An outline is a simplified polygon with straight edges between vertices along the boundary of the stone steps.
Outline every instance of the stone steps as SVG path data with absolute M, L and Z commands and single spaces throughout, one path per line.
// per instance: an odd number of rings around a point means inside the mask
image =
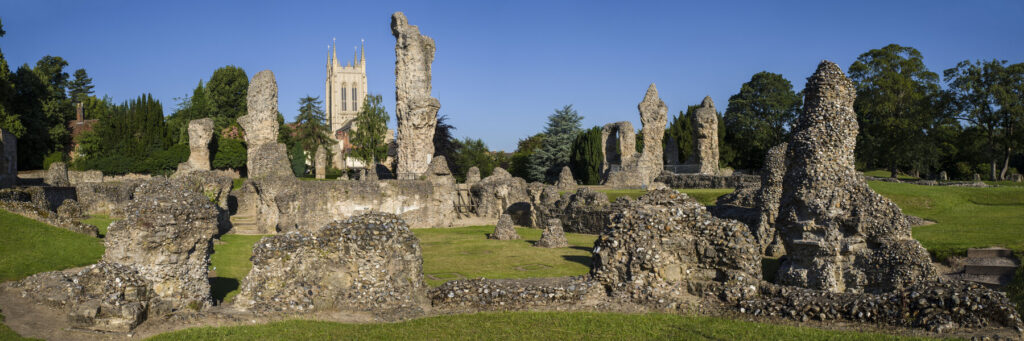
M 1020 265 L 1018 261 L 1014 258 L 1011 250 L 998 247 L 968 249 L 967 256 L 962 263 L 963 267 L 961 272 L 954 274 L 950 277 L 982 284 L 990 287 L 997 288 L 1007 284 L 1011 281 L 1017 270 Z
M 967 254 L 968 259 L 980 258 L 1007 258 L 1012 257 L 1012 253 L 1009 249 L 994 247 L 990 248 L 968 249 Z
M 232 224 L 232 228 L 228 233 L 234 234 L 251 235 L 257 235 L 262 234 L 257 224 L 257 216 L 246 214 L 237 214 L 229 218 Z

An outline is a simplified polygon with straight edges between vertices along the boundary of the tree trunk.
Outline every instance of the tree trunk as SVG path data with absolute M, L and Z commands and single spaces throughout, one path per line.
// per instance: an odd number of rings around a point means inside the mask
M 894 179 L 896 179 L 898 175 L 898 171 L 896 166 L 895 163 L 891 163 L 889 167 L 890 173 L 890 177 Z
M 997 159 L 992 159 L 990 162 L 990 180 L 996 181 L 997 171 Z

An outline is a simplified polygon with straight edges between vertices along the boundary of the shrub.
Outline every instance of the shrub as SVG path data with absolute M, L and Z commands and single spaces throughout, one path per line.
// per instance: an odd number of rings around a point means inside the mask
M 246 166 L 247 158 L 247 150 L 243 141 L 235 139 L 225 138 L 219 138 L 216 142 L 216 150 L 211 165 L 215 169 L 241 169 Z
M 55 162 L 66 162 L 67 158 L 65 154 L 61 151 L 55 151 L 45 156 L 43 163 L 43 169 L 48 169 L 51 164 Z

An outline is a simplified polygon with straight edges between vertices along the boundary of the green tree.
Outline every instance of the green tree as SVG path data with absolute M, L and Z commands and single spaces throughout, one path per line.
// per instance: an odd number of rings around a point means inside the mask
M 793 91 L 792 84 L 781 75 L 765 71 L 753 75 L 750 80 L 742 85 L 738 93 L 730 97 L 723 119 L 728 138 L 723 140 L 735 149 L 737 156 L 732 165 L 745 169 L 761 169 L 767 149 L 787 140 L 791 126 L 799 113 L 802 101 L 799 95 Z
M 353 132 L 350 141 L 354 147 L 352 154 L 354 157 L 362 161 L 369 167 L 373 167 L 378 161 L 386 158 L 387 154 L 387 145 L 384 141 L 390 116 L 381 103 L 382 99 L 381 95 L 367 95 L 361 109 L 356 118 L 356 127 Z
M 243 141 L 235 139 L 225 138 L 216 138 L 215 153 L 211 165 L 215 169 L 232 169 L 241 170 L 246 168 L 247 156 L 247 150 Z
M 556 179 L 562 167 L 568 165 L 570 157 L 570 149 L 574 138 L 581 131 L 580 124 L 582 118 L 571 105 L 566 105 L 548 117 L 548 123 L 544 133 L 546 137 L 541 147 L 532 154 L 529 160 L 528 172 L 531 179 L 539 179 L 548 182 L 552 182 Z
M 525 179 L 530 182 L 543 180 L 541 179 L 533 179 L 529 173 L 529 165 L 530 159 L 534 152 L 542 146 L 546 136 L 542 133 L 538 133 L 525 139 L 520 139 L 517 144 L 517 148 L 512 154 L 509 161 L 510 165 L 508 170 L 511 175 Z
M 685 162 L 693 150 L 692 121 L 692 117 L 688 116 L 686 111 L 680 111 L 678 115 L 673 116 L 666 131 L 663 140 L 666 145 L 670 142 L 669 137 L 673 139 L 678 149 L 678 158 L 680 162 Z
M 986 142 L 984 151 L 989 167 L 989 179 L 1002 179 L 1006 173 L 1013 148 L 1020 143 L 1019 139 L 1022 111 L 1020 107 L 1021 82 L 1023 66 L 1006 67 L 1006 61 L 995 60 L 970 62 L 966 60 L 961 62 L 955 67 L 944 71 L 944 76 L 949 88 L 949 94 L 953 99 L 953 106 L 956 117 L 967 122 L 982 133 Z M 997 172 L 999 162 L 1003 164 L 1003 170 Z
M 293 173 L 296 177 L 301 177 L 305 176 L 307 168 L 306 167 L 306 158 L 304 150 L 300 144 L 295 144 L 289 148 L 288 153 Z
M 88 76 L 87 72 L 83 67 L 74 71 L 74 79 L 69 84 L 68 88 L 70 97 L 74 103 L 81 103 L 85 101 L 87 97 L 94 93 L 94 87 L 92 78 Z
M 299 100 L 299 113 L 296 117 L 296 122 L 295 135 L 296 141 L 309 155 L 313 155 L 319 146 L 327 147 L 330 139 L 328 134 L 330 130 L 326 125 L 326 119 L 322 104 L 318 97 L 307 96 Z
M 0 49 L 0 129 L 10 132 L 20 139 L 25 134 L 26 130 L 21 121 L 20 115 L 10 107 L 14 94 L 14 89 L 13 76 L 10 71 L 9 65 Z M 0 38 L 5 35 L 2 24 L 2 20 L 0 20 Z
M 437 117 L 437 121 L 433 138 L 434 152 L 434 156 L 445 156 L 449 169 L 455 172 L 456 168 L 455 160 L 457 150 L 459 146 L 459 141 L 453 135 L 453 131 L 457 129 L 449 123 L 447 115 L 441 115 Z
M 456 166 L 453 170 L 454 175 L 458 181 L 463 182 L 465 181 L 466 174 L 469 168 L 476 166 L 480 171 L 482 177 L 489 176 L 493 171 L 496 165 L 495 161 L 490 151 L 481 139 L 472 139 L 467 137 L 460 141 L 457 140 L 456 152 L 454 157 Z
M 244 69 L 232 65 L 228 65 L 215 70 L 206 86 L 206 94 L 211 117 L 215 117 L 217 131 L 233 124 L 237 118 L 247 113 L 247 90 L 250 83 Z
M 596 185 L 600 183 L 601 179 L 600 169 L 604 155 L 601 146 L 601 137 L 602 127 L 595 126 L 578 134 L 573 141 L 571 149 L 570 165 L 574 178 L 586 185 Z
M 876 164 L 886 167 L 893 177 L 897 176 L 899 166 L 921 167 L 928 160 L 922 159 L 934 154 L 922 152 L 933 144 L 928 140 L 925 128 L 936 119 L 933 101 L 939 92 L 938 75 L 930 71 L 925 67 L 921 53 L 914 48 L 891 44 L 879 49 L 873 49 L 859 56 L 849 69 L 849 74 L 857 89 L 857 98 L 854 105 L 860 128 L 857 150 L 860 157 L 869 164 Z

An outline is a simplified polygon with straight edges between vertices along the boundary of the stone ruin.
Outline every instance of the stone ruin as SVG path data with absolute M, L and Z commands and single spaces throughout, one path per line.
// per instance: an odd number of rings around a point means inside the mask
M 247 96 L 247 106 L 248 114 L 238 118 L 238 122 L 245 132 L 245 139 L 247 146 L 247 166 L 249 178 L 259 178 L 269 176 L 293 176 L 287 154 L 285 145 L 277 142 L 279 124 L 277 120 L 278 110 L 278 90 L 274 74 L 268 69 L 255 74 L 249 84 Z
M 71 185 L 68 175 L 68 170 L 66 164 L 63 162 L 54 162 L 50 164 L 45 176 L 44 183 L 50 186 L 57 187 L 70 187 Z
M 576 182 L 569 167 L 567 166 L 563 166 L 558 179 L 555 185 L 559 190 L 574 190 L 577 186 Z
M 155 180 L 137 186 L 133 199 L 126 210 L 129 214 L 127 218 L 111 224 L 105 239 L 106 251 L 100 262 L 77 271 L 58 271 L 42 273 L 5 285 L 4 292 L 11 291 L 35 304 L 58 310 L 65 314 L 72 328 L 114 332 L 128 332 L 148 318 L 161 317 L 176 311 L 196 311 L 212 305 L 207 270 L 213 235 L 217 232 L 217 212 L 210 199 L 199 193 L 188 189 L 176 180 Z
M 853 107 L 856 94 L 853 84 L 834 63 L 823 61 L 805 87 L 804 110 L 798 119 L 788 147 L 778 217 L 776 224 L 788 254 L 779 271 L 780 283 L 836 292 L 862 292 L 879 293 L 902 288 L 909 284 L 936 277 L 927 252 L 911 235 L 910 227 L 897 205 L 871 190 L 856 171 L 854 165 L 854 149 L 858 127 Z
M 11 132 L 0 129 L 0 188 L 11 187 L 17 185 L 17 138 Z
M 552 248 L 561 248 L 568 247 L 569 245 L 567 240 L 560 220 L 556 219 L 549 219 L 544 230 L 543 229 L 541 238 L 533 245 L 537 247 Z
M 631 122 L 627 121 L 622 121 L 603 125 L 601 133 L 601 149 L 603 153 L 602 165 L 600 170 L 603 177 L 607 178 L 610 173 L 620 171 L 634 171 L 631 169 L 623 169 L 624 166 L 632 166 L 637 153 L 635 147 L 636 141 L 634 129 Z
M 209 145 L 213 137 L 214 121 L 210 118 L 191 120 L 188 125 L 189 145 L 190 149 L 189 160 L 178 165 L 177 173 L 185 173 L 193 171 L 207 171 L 211 170 L 211 157 Z
M 367 311 L 379 313 L 396 310 L 421 310 L 426 301 L 426 287 L 423 281 L 421 250 L 418 240 L 401 218 L 391 214 L 370 213 L 331 223 L 316 231 L 295 232 L 263 238 L 254 248 L 252 257 L 253 267 L 242 283 L 241 291 L 236 298 L 236 306 L 258 313 L 324 311 Z
M 418 27 L 410 24 L 402 12 L 396 12 L 392 15 L 391 26 L 392 33 L 396 39 L 395 51 L 396 55 L 396 107 L 395 112 L 398 124 L 398 143 L 396 173 L 399 179 L 414 179 L 425 173 L 434 152 L 432 140 L 436 124 L 436 115 L 440 107 L 440 102 L 431 96 L 431 66 L 434 57 L 435 47 L 433 39 L 421 34 Z
M 465 184 L 473 185 L 481 180 L 481 174 L 479 168 L 475 166 L 468 168 L 466 175 Z
M 937 180 L 940 181 L 949 181 L 949 179 L 946 170 L 945 172 L 944 170 L 939 172 Z
M 719 169 L 718 126 L 718 115 L 711 98 L 707 95 L 701 103 L 701 107 L 696 110 L 693 117 L 694 150 L 686 164 L 691 164 L 696 166 L 696 173 L 707 175 L 719 175 Z
M 314 161 L 315 167 L 315 179 L 326 179 L 327 160 L 327 156 L 325 148 L 321 144 L 317 149 L 315 153 Z
M 781 239 L 775 227 L 781 198 L 783 177 L 786 172 L 785 158 L 788 144 L 782 143 L 769 149 L 766 155 L 760 178 L 760 183 L 741 183 L 734 192 L 719 197 L 713 209 L 713 213 L 718 217 L 740 220 L 750 226 L 753 234 L 757 240 L 764 255 L 770 257 L 780 257 L 785 254 Z
M 664 167 L 662 140 L 667 122 L 667 106 L 658 96 L 656 86 L 652 83 L 647 90 L 644 99 L 638 104 L 642 125 L 641 131 L 644 139 L 644 149 L 636 158 L 628 161 L 623 159 L 622 170 L 608 173 L 604 184 L 615 187 L 643 187 L 654 181 L 662 171 Z M 632 147 L 623 140 L 619 144 L 622 151 Z M 621 137 L 623 130 L 619 128 Z
M 507 214 L 502 214 L 495 226 L 495 229 L 493 233 L 488 235 L 488 239 L 505 240 L 517 240 L 521 239 L 514 227 L 514 225 L 511 216 Z

